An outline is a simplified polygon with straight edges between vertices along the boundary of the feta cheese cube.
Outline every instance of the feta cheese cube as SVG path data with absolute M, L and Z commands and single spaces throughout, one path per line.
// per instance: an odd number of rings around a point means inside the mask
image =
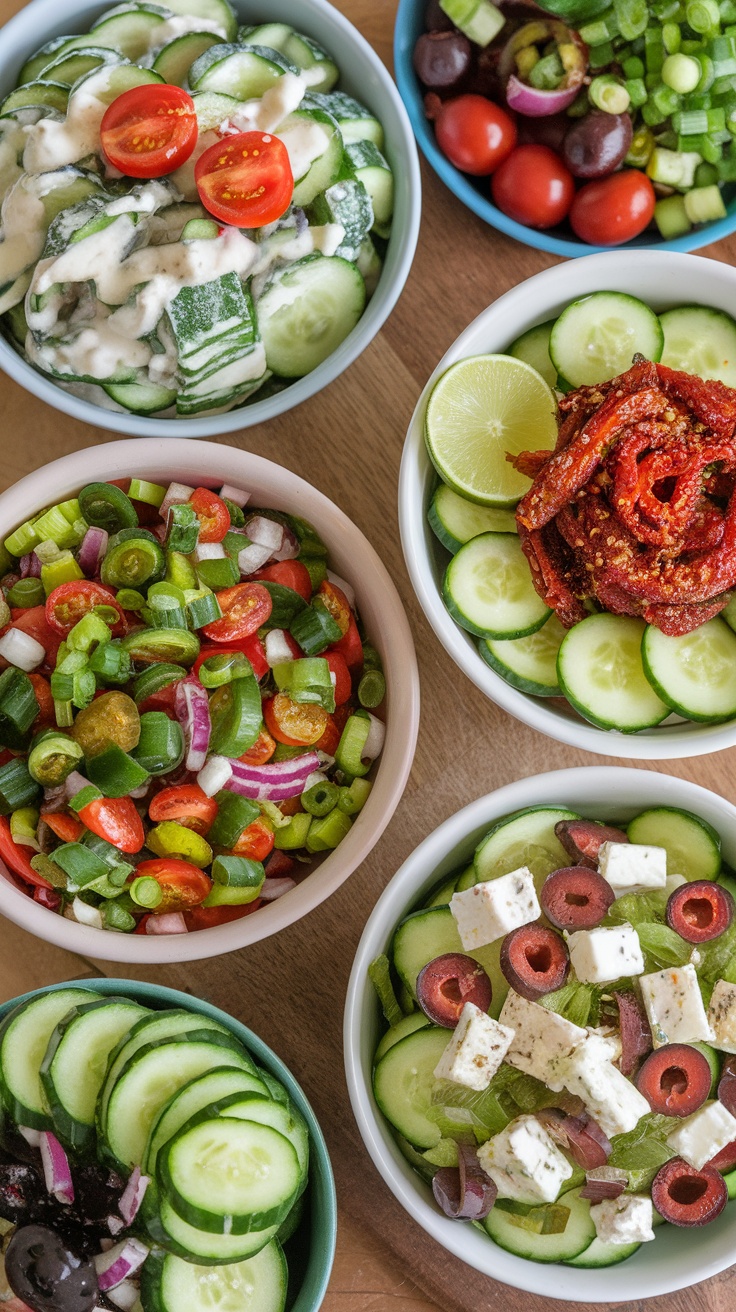
M 499 1196 L 530 1203 L 555 1201 L 561 1186 L 573 1173 L 573 1169 L 539 1121 L 533 1115 L 524 1115 L 515 1119 L 500 1133 L 496 1135 L 478 1149 L 478 1158 L 481 1165 L 497 1186 Z
M 667 1138 L 667 1144 L 693 1168 L 699 1170 L 713 1157 L 723 1149 L 736 1140 L 736 1119 L 720 1101 L 713 1101 L 703 1105 L 698 1111 L 683 1120 L 679 1126 Z
M 637 932 L 630 924 L 624 924 L 619 926 L 603 927 L 575 932 L 568 937 L 568 946 L 572 968 L 580 982 L 596 984 L 612 982 L 622 977 L 642 974 L 645 966 Z
M 437 1079 L 446 1079 L 474 1090 L 481 1091 L 487 1088 L 492 1078 L 499 1068 L 514 1036 L 514 1030 L 500 1024 L 472 1003 L 467 1002 L 463 1007 L 457 1026 L 434 1072 Z
M 613 888 L 617 898 L 629 893 L 665 887 L 667 875 L 667 854 L 664 848 L 638 844 L 605 842 L 600 847 L 598 857 L 599 872 Z
M 654 1239 L 653 1220 L 653 1205 L 649 1197 L 639 1195 L 623 1194 L 615 1199 L 607 1199 L 591 1205 L 590 1214 L 595 1224 L 597 1238 L 604 1243 L 617 1244 L 626 1244 L 647 1242 Z
M 558 1072 L 560 1064 L 587 1036 L 587 1031 L 535 1002 L 529 1001 L 510 990 L 504 1002 L 499 1019 L 501 1024 L 510 1027 L 515 1033 L 505 1059 L 507 1063 L 542 1081 L 553 1091 L 560 1092 L 564 1086 Z
M 454 894 L 450 902 L 450 909 L 455 920 L 463 948 L 469 951 L 485 946 L 504 936 L 513 930 L 538 918 L 541 912 L 534 885 L 533 876 L 526 866 L 493 880 L 480 883 L 464 891 Z
M 721 979 L 717 981 L 712 994 L 708 1014 L 708 1021 L 714 1033 L 714 1044 L 720 1050 L 731 1053 L 736 1053 L 736 985 Z
M 680 967 L 669 968 L 642 976 L 640 981 L 643 1000 L 651 1028 L 655 1049 L 670 1043 L 713 1042 L 714 1035 L 705 1012 L 695 967 L 689 963 Z
M 607 1137 L 633 1130 L 641 1117 L 651 1111 L 648 1101 L 609 1059 L 610 1046 L 608 1040 L 597 1035 L 591 1035 L 561 1064 L 560 1075 L 566 1088 L 582 1099 L 590 1116 L 595 1120 Z

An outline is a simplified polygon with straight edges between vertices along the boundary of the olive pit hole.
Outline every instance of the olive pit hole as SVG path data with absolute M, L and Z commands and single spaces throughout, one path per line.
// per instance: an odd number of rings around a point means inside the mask
M 676 1094 L 683 1094 L 687 1092 L 689 1082 L 687 1074 L 681 1067 L 673 1066 L 663 1070 L 660 1080 L 660 1086 L 662 1091 L 665 1095 Z
M 714 908 L 712 902 L 706 898 L 689 898 L 683 903 L 681 908 L 682 914 L 687 923 L 698 929 L 707 929 L 712 925 L 714 917 Z
M 708 1190 L 708 1181 L 702 1177 L 696 1176 L 682 1175 L 674 1179 L 670 1184 L 668 1190 L 669 1195 L 673 1202 L 682 1206 L 693 1206 L 701 1200 Z
M 525 953 L 526 959 L 531 970 L 537 973 L 544 974 L 548 973 L 552 964 L 551 952 L 549 947 L 546 943 L 538 946 L 527 949 Z

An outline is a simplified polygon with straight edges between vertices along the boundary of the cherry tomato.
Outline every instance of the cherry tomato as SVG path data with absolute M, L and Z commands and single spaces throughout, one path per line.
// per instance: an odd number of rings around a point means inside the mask
M 206 488 L 198 487 L 188 501 L 194 510 L 200 523 L 199 541 L 205 543 L 221 542 L 230 528 L 231 520 L 227 507 L 220 497 Z
M 467 94 L 444 102 L 435 121 L 436 137 L 441 150 L 458 169 L 474 176 L 485 176 L 493 173 L 516 146 L 517 132 L 515 123 L 505 110 L 481 95 Z
M 112 635 L 119 636 L 125 634 L 127 627 L 124 614 L 112 591 L 101 584 L 86 580 L 80 580 L 61 584 L 50 593 L 46 601 L 45 613 L 48 624 L 58 633 L 65 637 L 74 625 L 97 606 L 111 607 L 118 611 L 119 619 L 111 628 Z
M 275 740 L 267 730 L 262 728 L 254 745 L 241 755 L 239 760 L 250 765 L 262 765 L 269 761 L 275 752 L 276 744 Z
M 350 698 L 352 691 L 352 679 L 345 658 L 337 651 L 326 651 L 324 657 L 328 663 L 331 673 L 335 676 L 334 685 L 335 704 L 340 707 Z
M 261 862 L 267 857 L 274 847 L 274 832 L 264 819 L 256 819 L 241 834 L 232 850 L 233 854 L 256 861 Z
M 46 617 L 46 611 L 43 605 L 30 608 L 20 608 L 11 610 L 11 623 L 1 630 L 3 634 L 11 627 L 16 628 L 36 639 L 44 648 L 46 652 L 45 666 L 54 669 L 61 640 L 61 636 L 58 631 L 50 626 Z M 3 657 L 2 668 L 6 668 L 7 664 Z
M 352 611 L 346 595 L 338 586 L 326 579 L 320 584 L 316 597 L 325 607 L 340 628 L 342 638 L 348 631 L 352 617 Z
M 626 170 L 584 185 L 576 195 L 570 211 L 570 223 L 576 235 L 582 240 L 592 245 L 611 246 L 626 242 L 641 233 L 651 222 L 654 212 L 656 197 L 651 181 L 645 174 L 637 170 Z
M 182 911 L 201 904 L 208 895 L 212 887 L 212 881 L 203 871 L 194 865 L 181 859 L 164 857 L 144 861 L 139 864 L 136 871 L 136 877 L 151 877 L 157 880 L 163 891 L 163 899 L 156 910 L 157 914 Z
M 36 673 L 29 673 L 28 677 L 33 687 L 39 707 L 39 712 L 32 726 L 33 733 L 37 733 L 46 728 L 56 728 L 56 722 L 54 702 L 51 692 L 49 681 L 41 675 Z
M 274 850 L 269 859 L 266 866 L 266 875 L 270 878 L 291 876 L 297 866 L 297 862 L 286 853 L 279 850 Z
M 272 134 L 253 131 L 236 134 L 215 143 L 202 154 L 195 165 L 195 179 L 200 199 L 205 208 L 218 219 L 237 227 L 260 228 L 273 222 L 282 216 L 291 202 L 294 183 L 288 152 L 282 140 Z
M 267 581 L 289 588 L 298 593 L 305 601 L 309 602 L 312 595 L 312 588 L 311 579 L 308 571 L 302 563 L 296 560 L 286 560 L 288 561 L 277 562 L 262 569 L 253 576 L 256 580 Z
M 336 719 L 331 716 L 328 719 L 324 732 L 315 745 L 316 749 L 324 752 L 330 756 L 334 756 L 341 737 L 341 729 L 336 722 Z
M 176 693 L 176 681 L 152 693 L 137 705 L 140 715 L 152 711 L 161 711 L 171 719 L 177 719 L 175 707 Z
M 202 663 L 210 656 L 230 654 L 238 652 L 245 654 L 250 661 L 256 678 L 260 680 L 269 669 L 264 646 L 257 634 L 253 634 L 245 639 L 228 639 L 228 647 L 211 645 L 202 647 L 192 669 L 193 674 L 197 675 Z
M 185 911 L 184 915 L 188 930 L 193 931 L 212 928 L 237 920 L 257 910 L 261 903 L 261 898 L 242 905 L 211 907 L 198 906 Z
M 115 799 L 100 798 L 89 803 L 79 811 L 79 817 L 85 826 L 98 836 L 105 839 L 125 853 L 136 853 L 144 846 L 145 836 L 141 818 L 132 800 L 128 796 Z
M 40 817 L 63 843 L 73 843 L 78 841 L 84 832 L 84 825 L 76 817 L 63 812 L 46 812 L 42 809 L 40 813 Z
M 333 651 L 343 656 L 349 669 L 352 670 L 361 668 L 363 664 L 363 647 L 354 617 L 351 616 L 347 631 L 340 640 L 330 646 L 325 653 L 326 656 Z
M 272 601 L 267 589 L 257 583 L 243 583 L 219 591 L 217 595 L 222 612 L 222 617 L 204 626 L 203 631 L 213 642 L 226 643 L 248 637 L 256 633 L 269 618 L 272 610 Z
M 575 193 L 575 184 L 571 173 L 556 153 L 548 147 L 540 144 L 525 144 L 514 149 L 492 177 L 491 188 L 493 200 L 500 210 L 516 221 L 529 227 L 544 229 L 554 226 L 562 221 L 570 209 Z
M 200 834 L 205 834 L 214 822 L 218 811 L 218 805 L 213 797 L 208 797 L 197 784 L 181 784 L 164 788 L 151 799 L 149 806 L 149 818 L 156 823 L 172 820 Z
M 197 141 L 198 129 L 195 105 L 188 93 L 179 87 L 166 84 L 145 84 L 121 93 L 108 107 L 101 121 L 100 138 L 104 154 L 112 165 L 127 176 L 139 178 L 156 178 L 171 173 L 182 165 L 192 154 Z
M 34 887 L 51 889 L 50 883 L 36 872 L 30 864 L 30 858 L 35 854 L 31 848 L 16 844 L 12 838 L 9 818 L 0 815 L 0 859 L 10 872 Z
M 285 745 L 296 746 L 313 745 L 322 737 L 329 719 L 329 713 L 319 705 L 293 702 L 286 694 L 280 693 L 263 703 L 263 713 L 268 730 L 277 741 Z

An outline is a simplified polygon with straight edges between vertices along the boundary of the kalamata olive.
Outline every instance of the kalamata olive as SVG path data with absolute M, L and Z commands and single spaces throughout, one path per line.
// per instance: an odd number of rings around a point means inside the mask
M 488 976 L 481 965 L 471 957 L 461 953 L 448 953 L 432 960 L 420 971 L 416 984 L 417 999 L 421 1008 L 433 1023 L 448 1028 L 456 1028 L 465 1003 L 471 1002 L 483 1011 L 487 1011 L 492 1001 L 492 986 Z
M 684 1118 L 699 1109 L 708 1098 L 712 1080 L 711 1068 L 705 1056 L 697 1049 L 687 1044 L 670 1044 L 657 1049 L 648 1056 L 636 1075 L 636 1085 L 649 1102 L 653 1112 L 661 1115 Z
M 622 1053 L 619 1064 L 622 1075 L 632 1076 L 641 1058 L 647 1055 L 652 1049 L 652 1041 L 651 1030 L 643 1004 L 633 990 L 615 991 L 613 995 L 618 1008 L 620 1036 L 622 1045 Z
M 717 1092 L 717 1097 L 732 1115 L 736 1115 L 736 1056 L 728 1056 L 723 1065 Z
M 117 1214 L 119 1202 L 125 1188 L 125 1181 L 116 1172 L 98 1164 L 90 1164 L 74 1170 L 75 1208 L 89 1222 L 104 1221 L 108 1216 Z
M 564 849 L 576 864 L 583 864 L 596 869 L 600 847 L 604 842 L 629 843 L 626 833 L 611 826 L 605 826 L 593 821 L 580 819 L 569 821 L 560 821 L 555 826 L 555 833 Z
M 502 942 L 500 956 L 500 967 L 507 981 L 515 991 L 532 1002 L 544 994 L 562 987 L 569 971 L 570 962 L 566 945 L 560 935 L 545 927 L 535 924 L 528 924 L 518 928 L 507 935 Z
M 728 1200 L 728 1191 L 724 1179 L 712 1165 L 707 1164 L 699 1170 L 689 1166 L 682 1158 L 674 1157 L 660 1168 L 652 1184 L 652 1203 L 663 1218 L 675 1225 L 686 1227 L 701 1226 L 715 1219 L 724 1208 Z
M 734 917 L 734 900 L 728 890 L 710 880 L 687 882 L 672 893 L 667 903 L 666 914 L 667 925 L 688 942 L 699 944 L 716 938 L 728 929 Z
M 59 1236 L 46 1226 L 30 1225 L 16 1230 L 5 1253 L 5 1270 L 8 1283 L 13 1292 L 34 1312 L 92 1312 L 96 1304 L 98 1288 L 94 1263 L 90 1260 L 82 1260 L 66 1248 Z
M 421 35 L 414 48 L 413 57 L 413 66 L 420 81 L 428 88 L 446 91 L 455 88 L 465 75 L 470 67 L 472 55 L 471 45 L 467 38 L 460 33 L 452 32 L 433 32 Z
M 558 928 L 570 930 L 591 929 L 599 924 L 614 900 L 614 892 L 609 883 L 598 873 L 584 866 L 565 867 L 550 874 L 543 884 L 540 896 L 541 905 L 549 920 Z
M 439 0 L 427 0 L 425 8 L 425 27 L 428 32 L 436 32 L 453 31 L 453 26 L 452 21 L 441 7 Z
M 534 143 L 542 144 L 560 153 L 566 133 L 569 131 L 571 121 L 564 113 L 533 118 L 519 114 L 517 122 L 519 144 Z
M 633 133 L 631 120 L 628 114 L 618 115 L 593 111 L 576 121 L 566 134 L 563 146 L 563 159 L 574 176 L 582 178 L 600 178 L 612 173 L 621 164 L 629 149 Z

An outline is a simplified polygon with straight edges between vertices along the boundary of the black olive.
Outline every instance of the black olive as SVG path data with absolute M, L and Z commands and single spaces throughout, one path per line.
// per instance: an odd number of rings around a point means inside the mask
M 470 43 L 462 34 L 451 32 L 435 32 L 420 36 L 415 45 L 413 56 L 413 65 L 419 79 L 427 87 L 432 90 L 449 90 L 457 85 L 469 70 L 471 63 L 472 51 Z
M 5 1254 L 5 1269 L 7 1282 L 17 1297 L 27 1304 L 32 1312 L 92 1312 L 96 1305 L 98 1290 L 96 1272 L 93 1261 L 81 1259 L 66 1247 L 57 1233 L 45 1226 L 29 1225 L 17 1229 L 11 1239 Z
M 563 146 L 563 158 L 573 175 L 580 178 L 596 178 L 606 176 L 614 171 L 621 164 L 629 149 L 632 138 L 632 123 L 629 115 L 592 111 L 576 121 L 566 134 Z

